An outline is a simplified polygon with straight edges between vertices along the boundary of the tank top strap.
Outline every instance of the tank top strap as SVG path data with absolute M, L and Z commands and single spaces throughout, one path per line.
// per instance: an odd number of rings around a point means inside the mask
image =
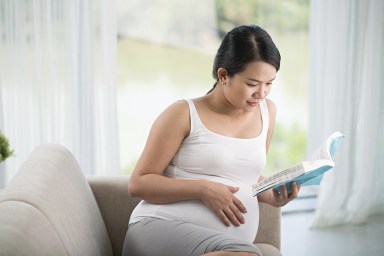
M 260 109 L 262 118 L 263 126 L 262 133 L 265 134 L 268 132 L 269 126 L 269 115 L 268 106 L 266 101 L 265 99 L 261 101 L 259 105 L 260 105 Z
M 191 127 L 190 128 L 190 134 L 194 133 L 197 129 L 204 127 L 199 117 L 195 106 L 192 100 L 190 99 L 183 99 L 188 103 L 190 115 L 190 123 Z

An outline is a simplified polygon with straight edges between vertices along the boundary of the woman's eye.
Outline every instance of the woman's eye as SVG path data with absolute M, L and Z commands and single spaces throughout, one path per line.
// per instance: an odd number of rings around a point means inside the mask
M 257 86 L 259 84 L 248 84 L 248 86 L 253 87 Z

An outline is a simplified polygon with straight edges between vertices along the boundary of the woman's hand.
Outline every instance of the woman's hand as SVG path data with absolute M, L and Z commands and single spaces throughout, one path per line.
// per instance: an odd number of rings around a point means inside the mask
M 240 188 L 225 185 L 220 183 L 213 182 L 207 181 L 202 181 L 202 185 L 203 184 L 200 197 L 203 202 L 223 221 L 226 226 L 230 226 L 232 222 L 232 225 L 238 226 L 245 223 L 243 213 L 246 213 L 247 211 L 245 207 L 239 199 L 234 195 Z
M 289 194 L 285 185 L 281 185 L 281 192 L 280 192 L 275 189 L 269 190 L 262 193 L 258 196 L 259 201 L 264 202 L 265 202 L 276 207 L 281 207 L 285 205 L 297 197 L 300 190 L 300 189 L 299 185 L 298 187 L 295 181 L 291 185 L 291 191 Z

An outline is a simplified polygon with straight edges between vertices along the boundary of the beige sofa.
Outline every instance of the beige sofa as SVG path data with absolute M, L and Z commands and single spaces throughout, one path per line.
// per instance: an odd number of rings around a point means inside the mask
M 0 255 L 67 255 L 96 256 L 121 255 L 123 243 L 131 212 L 139 200 L 134 198 L 130 198 L 127 191 L 128 176 L 93 177 L 85 177 L 82 172 L 77 162 L 70 152 L 62 146 L 53 144 L 47 144 L 37 147 L 5 189 L 0 192 Z M 260 222 L 259 231 L 255 241 L 265 255 L 280 255 L 280 210 L 265 204 L 260 204 Z

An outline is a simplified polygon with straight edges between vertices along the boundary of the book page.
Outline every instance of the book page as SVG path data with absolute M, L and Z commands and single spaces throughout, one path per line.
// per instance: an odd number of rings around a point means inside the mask
M 325 142 L 308 158 L 307 162 L 304 166 L 307 170 L 311 170 L 316 169 L 323 165 L 325 165 L 334 166 L 334 162 L 332 156 L 331 147 L 338 141 L 345 136 L 339 132 L 333 132 L 335 133 L 331 134 Z
M 340 142 L 340 141 L 344 136 L 344 135 L 337 131 L 337 132 L 332 133 L 324 143 L 308 158 L 308 161 L 312 162 L 315 161 L 319 159 L 324 159 L 329 160 L 333 162 L 332 156 L 334 152 L 330 152 L 332 151 L 331 146 L 335 147 L 334 143 L 335 144 L 339 144 L 336 142 Z
M 313 162 L 320 159 L 330 159 L 329 151 L 327 142 L 325 143 L 320 147 L 308 158 L 308 162 Z
M 263 190 L 263 188 L 282 183 L 286 183 L 285 182 L 301 175 L 305 172 L 304 168 L 302 163 L 300 164 L 282 171 L 275 174 L 271 176 L 252 186 L 253 190 Z
M 296 173 L 302 174 L 303 172 L 303 168 L 302 164 L 300 164 L 295 166 L 279 172 L 267 178 L 262 181 L 263 183 L 267 183 L 271 181 L 285 180 L 285 177 L 295 176 L 298 174 Z

